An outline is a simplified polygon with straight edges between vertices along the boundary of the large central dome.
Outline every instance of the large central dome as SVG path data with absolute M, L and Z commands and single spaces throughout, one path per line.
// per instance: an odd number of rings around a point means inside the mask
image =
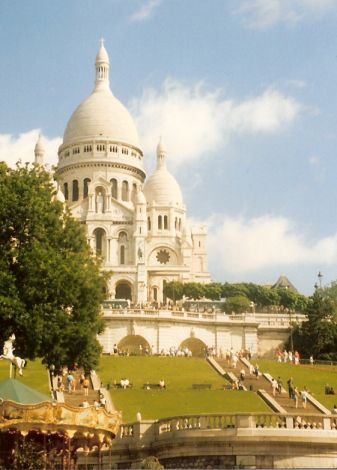
M 94 92 L 78 106 L 72 115 L 65 129 L 63 143 L 70 144 L 78 142 L 82 140 L 98 138 L 102 137 L 107 138 L 111 141 L 121 142 L 139 148 L 139 140 L 137 131 L 133 121 L 129 113 L 119 100 L 114 97 L 110 90 L 100 90 Z
M 67 125 L 64 133 L 63 146 L 75 144 L 81 141 L 101 138 L 130 145 L 140 149 L 138 134 L 135 125 L 131 116 L 124 106 L 112 93 L 109 86 L 109 57 L 102 43 L 97 55 L 96 60 L 96 79 L 95 88 L 92 94 L 79 105 L 72 115 Z

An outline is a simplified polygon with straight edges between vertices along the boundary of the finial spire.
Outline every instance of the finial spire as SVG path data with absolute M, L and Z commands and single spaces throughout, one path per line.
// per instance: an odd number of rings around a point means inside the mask
M 100 47 L 97 53 L 96 58 L 95 64 L 96 68 L 96 72 L 95 91 L 106 90 L 110 90 L 109 85 L 109 57 L 107 52 L 104 46 L 104 38 L 100 38 Z
M 45 164 L 44 163 L 43 159 L 45 152 L 44 146 L 42 140 L 42 136 L 40 132 L 39 135 L 37 142 L 35 146 L 34 152 L 35 156 L 35 163 L 41 165 Z
M 163 142 L 162 136 L 160 136 L 159 142 L 157 146 L 157 169 L 161 168 L 166 167 L 166 150 L 164 145 Z

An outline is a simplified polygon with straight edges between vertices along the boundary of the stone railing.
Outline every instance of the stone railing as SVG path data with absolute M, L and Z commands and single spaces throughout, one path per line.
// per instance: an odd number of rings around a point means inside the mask
M 255 430 L 259 429 L 274 430 L 321 431 L 336 431 L 337 438 L 337 417 L 315 414 L 303 416 L 277 413 L 245 413 L 241 414 L 229 413 L 223 414 L 206 414 L 182 416 L 161 419 L 157 421 L 144 421 L 125 424 L 121 425 L 118 433 L 117 440 L 131 439 L 135 441 L 145 438 L 145 440 L 155 440 L 159 438 L 163 435 L 174 434 L 181 431 L 188 432 L 193 432 L 200 431 L 207 432 L 235 430 Z
M 301 323 L 306 320 L 306 316 L 299 313 L 246 313 L 234 315 L 229 315 L 219 312 L 192 312 L 179 310 L 151 309 L 133 309 L 125 308 L 119 309 L 103 308 L 103 318 L 127 318 L 131 317 L 144 318 L 155 318 L 170 319 L 175 322 L 177 319 L 188 322 L 192 320 L 206 323 L 210 321 L 218 323 L 230 322 L 231 323 L 252 323 L 264 327 L 288 328 L 295 323 Z

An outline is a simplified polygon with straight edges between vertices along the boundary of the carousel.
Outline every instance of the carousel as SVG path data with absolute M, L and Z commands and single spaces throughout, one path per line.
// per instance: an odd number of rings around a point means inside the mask
M 104 451 L 106 465 L 111 468 L 107 458 L 111 453 L 111 447 L 121 422 L 121 414 L 115 411 L 107 412 L 105 408 L 101 406 L 76 407 L 61 403 L 28 387 L 18 380 L 12 377 L 13 362 L 10 358 L 10 378 L 0 381 L 0 468 L 51 469 L 68 470 L 93 468 L 103 470 L 103 461 L 102 456 Z

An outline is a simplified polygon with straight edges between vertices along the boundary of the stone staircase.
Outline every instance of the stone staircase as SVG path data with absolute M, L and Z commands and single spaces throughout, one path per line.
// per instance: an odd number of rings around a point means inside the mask
M 80 384 L 80 378 L 84 371 L 80 370 L 72 371 L 72 375 L 74 376 L 75 384 L 75 388 L 70 394 L 68 391 L 66 381 L 66 376 L 63 377 L 64 393 L 63 391 L 64 399 L 64 403 L 68 405 L 77 407 L 81 406 L 84 400 L 88 401 L 89 405 L 93 405 L 95 401 L 99 403 L 99 390 L 94 390 L 91 379 L 89 377 L 89 385 L 88 396 L 85 396 L 84 391 Z
M 257 378 L 254 373 L 250 373 L 250 365 L 249 361 L 243 358 L 238 360 L 235 368 L 224 359 L 217 358 L 218 363 L 227 373 L 233 374 L 239 379 L 241 370 L 245 370 L 245 378 L 243 383 L 247 390 L 257 392 L 260 390 L 268 393 L 260 394 L 265 401 L 269 394 L 274 399 L 276 403 L 288 413 L 295 413 L 298 415 L 302 415 L 320 413 L 324 413 L 323 408 L 319 409 L 310 402 L 310 399 L 307 400 L 306 408 L 303 408 L 302 400 L 300 395 L 298 399 L 298 406 L 296 409 L 295 401 L 288 396 L 288 391 L 284 390 L 280 393 L 276 393 L 276 397 L 273 397 L 271 383 L 269 379 L 268 374 L 264 375 L 261 371 Z

